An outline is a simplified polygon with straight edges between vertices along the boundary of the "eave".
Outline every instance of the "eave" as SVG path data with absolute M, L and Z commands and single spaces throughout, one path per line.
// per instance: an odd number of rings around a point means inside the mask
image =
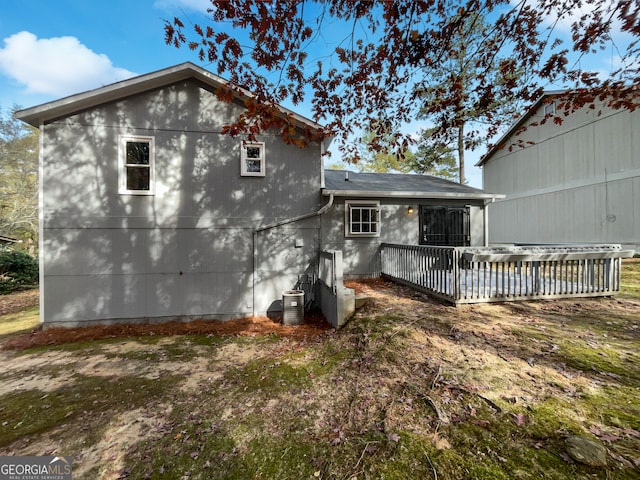
M 496 152 L 501 149 L 503 144 L 533 115 L 548 98 L 567 93 L 565 90 L 557 90 L 553 91 L 544 92 L 542 96 L 533 104 L 526 111 L 500 138 L 481 158 L 475 165 L 476 167 L 480 167 L 487 163 Z
M 190 62 L 186 62 L 181 64 L 121 81 L 108 85 L 29 108 L 21 110 L 16 113 L 17 118 L 35 127 L 103 104 L 120 100 L 141 93 L 164 87 L 188 79 L 196 79 L 213 89 L 230 86 L 229 82 L 206 70 Z M 309 128 L 324 135 L 324 128 L 311 120 L 281 106 L 277 106 L 279 113 L 284 117 L 292 118 L 298 126 Z M 241 88 L 233 87 L 235 98 L 241 99 L 255 98 L 251 92 Z
M 393 192 L 385 191 L 349 190 L 336 190 L 322 189 L 322 195 L 327 196 L 357 198 L 377 198 L 430 199 L 446 199 L 469 200 L 491 200 L 505 198 L 504 194 L 480 193 L 441 192 L 394 191 Z

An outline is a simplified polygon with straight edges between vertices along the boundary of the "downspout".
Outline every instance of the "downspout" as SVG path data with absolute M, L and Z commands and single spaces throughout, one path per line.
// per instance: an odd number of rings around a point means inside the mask
M 334 194 L 330 194 L 329 202 L 318 211 L 309 213 L 294 217 L 270 224 L 258 228 L 254 231 L 257 233 L 277 227 L 309 218 L 316 216 L 322 215 L 332 206 L 334 198 Z
M 39 272 L 39 306 L 40 304 L 39 319 L 41 325 L 47 320 L 48 309 L 45 296 L 45 257 L 45 247 L 44 242 L 45 238 L 44 201 L 44 155 L 45 133 L 45 122 L 41 121 L 39 129 L 38 177 L 38 250 Z
M 322 215 L 333 205 L 334 197 L 333 193 L 331 193 L 328 202 L 316 212 L 312 212 L 287 219 L 260 227 L 253 230 L 253 273 L 252 277 L 253 279 L 252 283 L 253 297 L 253 316 L 257 316 L 256 305 L 256 297 L 255 293 L 256 285 L 256 278 L 258 262 L 258 233 L 284 225 L 300 221 L 309 218 Z
M 483 243 L 485 247 L 488 247 L 489 239 L 489 229 L 488 224 L 489 220 L 488 213 L 488 205 L 495 202 L 495 197 L 491 197 L 493 198 L 484 201 L 483 213 L 484 227 L 484 236 Z

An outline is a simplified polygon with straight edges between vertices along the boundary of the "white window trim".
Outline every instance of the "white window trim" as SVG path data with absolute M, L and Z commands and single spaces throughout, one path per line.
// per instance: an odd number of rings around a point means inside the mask
M 118 162 L 119 168 L 119 193 L 133 195 L 155 195 L 155 137 L 151 136 L 129 135 L 120 135 L 119 140 Z M 126 147 L 127 142 L 149 142 L 149 170 L 150 168 L 149 190 L 131 190 L 127 189 Z
M 265 148 L 264 142 L 249 142 L 243 141 L 241 144 L 241 176 L 260 177 L 264 177 L 266 169 Z M 247 171 L 246 165 L 247 155 L 247 147 L 260 147 L 260 163 L 261 167 L 259 172 L 251 172 Z
M 555 115 L 556 111 L 556 105 L 555 101 L 553 101 L 549 103 L 544 105 L 544 109 L 543 111 L 545 116 L 548 115 Z
M 380 201 L 366 201 L 362 200 L 360 201 L 345 201 L 345 237 L 359 238 L 363 237 L 367 237 L 371 238 L 380 236 L 381 224 L 381 218 Z M 357 206 L 361 207 L 366 206 L 376 209 L 377 213 L 377 232 L 351 232 L 351 206 Z

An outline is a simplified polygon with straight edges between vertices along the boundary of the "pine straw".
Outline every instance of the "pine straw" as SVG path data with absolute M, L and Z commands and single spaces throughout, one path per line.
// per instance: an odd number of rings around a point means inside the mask
M 309 339 L 330 332 L 332 328 L 321 314 L 313 312 L 305 316 L 304 324 L 296 326 L 289 326 L 278 323 L 266 317 L 254 317 L 225 321 L 207 320 L 197 320 L 189 322 L 179 322 L 127 324 L 101 325 L 73 328 L 66 328 L 60 327 L 44 329 L 40 326 L 30 332 L 13 337 L 0 346 L 2 350 L 22 350 L 35 347 L 58 345 L 69 343 L 91 341 L 102 339 L 138 336 L 164 336 L 193 334 L 198 335 L 229 336 L 264 336 L 272 334 L 298 340 Z

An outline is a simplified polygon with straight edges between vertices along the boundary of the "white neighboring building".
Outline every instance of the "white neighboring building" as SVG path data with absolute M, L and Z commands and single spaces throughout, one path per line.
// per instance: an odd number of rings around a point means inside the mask
M 492 220 L 489 227 L 490 244 L 513 243 L 619 243 L 640 252 L 640 110 L 614 109 L 595 104 L 595 108 L 584 107 L 566 116 L 559 111 L 562 122 L 558 123 L 548 117 L 544 124 L 539 123 L 546 115 L 554 112 L 561 92 L 551 92 L 542 96 L 488 152 L 477 165 L 483 167 L 483 190 L 505 193 L 506 197 L 497 201 L 492 207 Z

